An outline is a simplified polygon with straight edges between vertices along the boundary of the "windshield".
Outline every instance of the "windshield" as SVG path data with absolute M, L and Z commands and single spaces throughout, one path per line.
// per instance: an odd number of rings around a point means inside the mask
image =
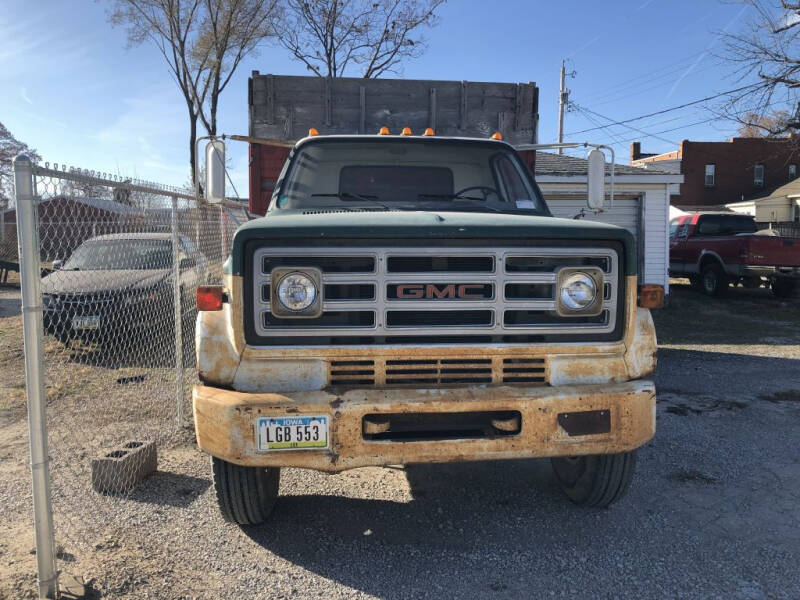
M 114 240 L 90 240 L 78 247 L 63 267 L 63 270 L 130 270 L 169 269 L 172 263 L 171 241 L 165 240 L 129 239 L 116 239 Z
M 304 209 L 333 207 L 337 209 L 468 210 L 545 212 L 544 206 L 524 170 L 525 166 L 511 150 L 500 144 L 419 140 L 340 140 L 307 143 L 296 151 L 276 202 L 278 208 Z

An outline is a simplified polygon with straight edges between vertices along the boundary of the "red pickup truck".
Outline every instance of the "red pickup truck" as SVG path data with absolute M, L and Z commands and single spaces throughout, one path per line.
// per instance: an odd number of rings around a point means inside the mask
M 677 217 L 670 221 L 670 246 L 669 271 L 671 276 L 688 277 L 694 286 L 710 296 L 715 296 L 724 292 L 731 283 L 736 284 L 740 282 L 746 287 L 757 287 L 764 283 L 769 285 L 774 295 L 778 297 L 788 297 L 793 293 L 800 280 L 800 239 L 780 237 L 769 231 L 758 231 L 753 216 L 730 213 L 701 212 Z

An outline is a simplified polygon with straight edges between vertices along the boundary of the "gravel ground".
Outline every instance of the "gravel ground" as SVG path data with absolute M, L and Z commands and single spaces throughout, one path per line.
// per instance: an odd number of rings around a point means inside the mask
M 59 521 L 60 568 L 89 582 L 93 598 L 545 598 L 800 598 L 800 462 L 796 442 L 800 416 L 800 302 L 776 302 L 764 291 L 735 290 L 729 298 L 710 302 L 681 286 L 674 286 L 671 307 L 656 315 L 661 346 L 656 380 L 659 397 L 657 435 L 639 453 L 637 472 L 629 495 L 611 509 L 585 510 L 570 505 L 555 486 L 548 462 L 535 460 L 359 469 L 334 476 L 288 469 L 282 473 L 281 496 L 272 520 L 262 527 L 241 528 L 224 523 L 218 516 L 207 459 L 185 439 L 160 450 L 159 469 L 129 499 L 116 499 L 105 512 Z M 15 509 L 0 516 L 0 530 L 10 533 L 0 540 L 0 598 L 32 597 L 35 584 L 28 509 Z M 27 493 L 24 425 L 15 409 L 0 409 L 0 464 L 3 468 L 0 503 Z M 80 509 L 102 505 L 95 500 Z

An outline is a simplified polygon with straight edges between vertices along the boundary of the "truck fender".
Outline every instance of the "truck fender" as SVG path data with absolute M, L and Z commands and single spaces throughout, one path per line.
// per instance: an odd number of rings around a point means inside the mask
M 702 273 L 703 267 L 710 261 L 715 261 L 719 263 L 723 270 L 723 271 L 728 272 L 727 266 L 723 260 L 715 251 L 711 250 L 702 250 L 697 264 L 698 269 L 697 273 Z
M 657 363 L 657 340 L 655 327 L 650 310 L 646 308 L 636 307 L 636 313 L 634 323 L 634 333 L 631 341 L 626 350 L 624 358 L 629 379 L 637 379 L 651 375 L 655 371 Z

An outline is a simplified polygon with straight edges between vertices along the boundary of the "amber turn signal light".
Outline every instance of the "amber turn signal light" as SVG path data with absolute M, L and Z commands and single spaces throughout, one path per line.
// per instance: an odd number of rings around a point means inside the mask
M 664 301 L 664 287 L 660 285 L 647 284 L 639 286 L 639 298 L 638 305 L 649 309 L 662 308 Z
M 218 311 L 222 309 L 224 298 L 223 286 L 198 286 L 196 293 L 196 300 L 197 310 L 202 311 Z

